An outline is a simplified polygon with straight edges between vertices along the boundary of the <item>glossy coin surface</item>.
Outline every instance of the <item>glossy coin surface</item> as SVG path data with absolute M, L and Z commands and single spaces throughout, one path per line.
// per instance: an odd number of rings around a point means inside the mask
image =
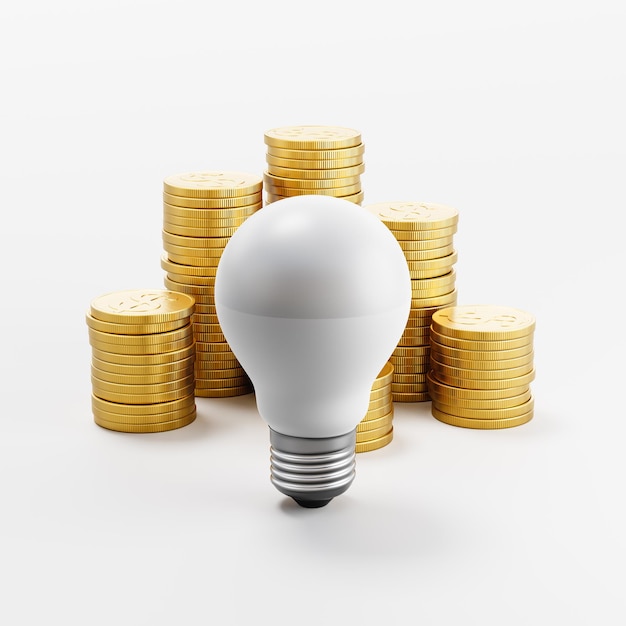
M 355 166 L 363 163 L 362 157 L 358 155 L 353 157 L 320 160 L 308 159 L 294 159 L 279 157 L 270 154 L 266 154 L 266 163 L 272 166 L 295 169 L 336 169 Z
M 106 420 L 94 415 L 94 420 L 97 425 L 110 430 L 128 433 L 152 433 L 168 431 L 183 427 L 192 423 L 196 418 L 196 413 L 194 412 L 186 417 L 181 418 L 165 422 L 145 424 L 133 424 L 113 422 Z
M 338 126 L 304 125 L 302 126 L 289 126 L 273 128 L 264 133 L 264 141 L 268 146 L 302 150 L 334 150 L 354 147 L 362 143 L 360 132 L 354 129 Z
M 535 326 L 535 317 L 529 313 L 509 307 L 494 305 L 464 305 L 442 309 L 434 314 L 432 320 L 433 329 L 439 334 L 463 339 L 471 339 L 483 341 L 504 341 L 526 337 L 533 333 Z
M 194 403 L 187 407 L 177 410 L 157 413 L 149 415 L 127 415 L 112 413 L 95 408 L 92 408 L 93 415 L 103 420 L 123 424 L 137 424 L 135 425 L 161 423 L 184 418 L 189 417 L 196 414 L 195 396 L 192 396 Z
M 151 324 L 130 323 L 126 324 L 101 321 L 94 318 L 88 313 L 86 315 L 86 322 L 89 328 L 106 333 L 126 335 L 138 335 L 159 333 L 166 332 L 178 329 L 188 324 L 189 318 L 183 318 L 174 321 Z
M 129 405 L 125 403 L 112 402 L 95 396 L 92 392 L 91 400 L 93 409 L 121 415 L 138 416 L 147 416 L 181 410 L 187 409 L 195 405 L 195 397 L 191 394 L 179 399 L 158 403 L 150 403 Z
M 229 171 L 201 171 L 177 174 L 169 176 L 164 179 L 164 192 L 177 196 L 203 198 L 226 198 L 250 195 L 262 191 L 262 179 L 257 175 L 243 172 Z
M 136 376 L 146 376 L 159 375 L 171 373 L 179 373 L 180 371 L 193 366 L 195 362 L 195 355 L 170 363 L 158 364 L 154 365 L 124 364 L 110 363 L 97 358 L 92 355 L 92 366 L 100 370 L 108 372 L 112 374 Z
M 392 425 L 386 425 L 377 429 L 373 429 L 368 431 L 361 431 L 357 430 L 356 437 L 356 442 L 358 443 L 370 441 L 375 440 L 389 433 L 392 428 Z
M 435 408 L 449 415 L 453 415 L 457 417 L 471 418 L 484 420 L 491 419 L 504 419 L 521 416 L 526 414 L 534 409 L 534 400 L 531 395 L 531 398 L 522 404 L 504 408 L 497 408 L 479 409 L 464 407 L 454 404 L 444 404 L 437 398 L 433 397 L 432 401 Z
M 390 443 L 393 439 L 393 425 L 391 430 L 386 434 L 376 439 L 370 441 L 364 442 L 360 442 L 356 443 L 355 453 L 360 453 L 367 452 L 382 448 Z
M 253 392 L 253 388 L 252 385 L 244 385 L 244 386 L 215 389 L 197 389 L 195 393 L 196 397 L 218 398 L 221 397 L 231 397 L 248 394 Z
M 525 424 L 532 420 L 534 411 L 532 410 L 523 415 L 515 417 L 500 419 L 491 419 L 487 420 L 481 419 L 475 419 L 459 417 L 447 414 L 433 407 L 431 407 L 432 415 L 438 420 L 449 425 L 475 429 L 501 429 L 513 427 Z
M 328 160 L 350 158 L 363 155 L 365 151 L 365 147 L 362 143 L 350 148 L 318 150 L 307 149 L 301 150 L 286 148 L 280 148 L 268 145 L 265 154 L 282 158 L 300 160 Z
M 172 208 L 177 207 L 189 209 L 207 210 L 236 209 L 257 204 L 262 201 L 262 191 L 252 194 L 243 196 L 226 198 L 192 198 L 173 195 L 166 192 L 163 193 L 163 200 L 165 205 Z
M 430 396 L 428 392 L 402 393 L 397 392 L 393 394 L 393 398 L 394 402 L 402 403 L 406 403 L 421 402 L 430 401 Z
M 458 387 L 466 389 L 483 390 L 499 390 L 522 387 L 531 383 L 535 378 L 535 370 L 533 369 L 526 374 L 511 378 L 493 379 L 481 379 L 462 377 L 464 378 L 453 377 L 439 371 L 432 369 L 432 376 L 438 380 L 452 387 Z
M 449 347 L 472 351 L 482 351 L 493 352 L 501 350 L 510 350 L 523 347 L 530 348 L 533 342 L 533 332 L 526 336 L 515 339 L 511 339 L 500 341 L 491 340 L 485 341 L 474 339 L 463 339 L 439 333 L 432 325 L 431 320 L 431 338 L 438 343 Z
M 90 315 L 95 319 L 107 322 L 130 324 L 130 323 L 149 324 L 169 322 L 190 316 L 194 309 L 195 300 L 192 296 L 171 291 L 154 289 L 128 290 L 108 293 L 94 299 L 90 306 Z
M 102 361 L 114 364 L 127 365 L 150 366 L 176 363 L 189 357 L 195 356 L 195 346 L 192 342 L 189 346 L 180 346 L 179 349 L 147 355 L 127 354 L 121 354 L 110 351 L 106 346 L 102 350 L 92 347 L 92 356 Z
M 409 202 L 385 202 L 368 205 L 364 208 L 378 217 L 389 227 L 398 230 L 431 230 L 451 227 L 458 223 L 458 210 L 443 204 L 407 201 Z
M 491 389 L 464 388 L 453 385 L 446 384 L 438 379 L 433 371 L 427 372 L 427 380 L 429 388 L 433 393 L 433 395 L 440 395 L 446 397 L 473 400 L 497 400 L 514 397 L 528 392 L 530 380 L 523 382 L 516 386 L 503 387 Z

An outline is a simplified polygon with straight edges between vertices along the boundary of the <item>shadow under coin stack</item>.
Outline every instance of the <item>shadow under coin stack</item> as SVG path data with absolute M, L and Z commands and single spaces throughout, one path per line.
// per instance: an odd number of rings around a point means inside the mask
M 208 172 L 186 173 L 167 177 L 164 181 L 163 246 L 166 253 L 161 259 L 161 266 L 167 273 L 164 279 L 166 288 L 193 295 L 196 301 L 193 325 L 196 344 L 195 395 L 201 397 L 227 397 L 247 394 L 253 391 L 251 381 L 231 350 L 221 330 L 215 309 L 214 286 L 217 268 L 222 252 L 230 237 L 247 218 L 262 207 L 262 181 L 261 176 L 238 172 Z
M 194 371 L 195 349 L 191 319 L 194 306 L 194 297 L 162 290 L 135 290 L 110 293 L 94 299 L 86 316 L 92 353 L 91 379 L 92 383 L 92 409 L 95 423 L 107 429 L 130 433 L 146 433 L 167 431 L 185 426 L 193 422 L 196 416 L 194 389 Z
M 431 316 L 440 309 L 457 303 L 456 274 L 453 266 L 458 261 L 452 238 L 457 231 L 458 211 L 454 208 L 439 204 L 416 202 L 384 202 L 368 205 L 364 207 L 382 220 L 395 237 L 403 250 L 408 263 L 412 286 L 411 308 L 405 330 L 390 359 L 394 367 L 392 387 L 393 402 L 420 402 L 430 400 L 427 382 L 430 348 L 429 339 Z
M 391 387 L 394 368 L 390 361 L 383 368 L 372 385 L 368 410 L 366 415 L 357 427 L 356 440 L 356 453 L 372 451 L 388 445 L 393 440 L 393 405 L 391 391 Z
M 535 318 L 524 311 L 501 306 L 480 305 L 449 307 L 436 312 L 432 317 L 431 336 L 431 369 L 427 377 L 432 401 L 432 415 L 441 422 L 455 426 L 478 429 L 501 429 L 525 424 L 533 418 L 534 402 L 529 386 L 535 376 L 533 342 Z
M 361 203 L 363 199 L 360 175 L 364 172 L 364 146 L 359 132 L 349 128 L 330 126 L 289 126 L 269 130 L 263 135 L 267 149 L 266 158 L 267 170 L 264 174 L 264 184 L 267 204 L 286 197 L 313 194 L 340 197 L 357 204 Z

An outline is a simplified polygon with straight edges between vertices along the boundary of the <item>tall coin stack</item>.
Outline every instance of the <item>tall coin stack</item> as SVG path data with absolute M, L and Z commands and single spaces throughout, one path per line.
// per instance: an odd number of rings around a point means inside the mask
M 251 381 L 231 350 L 223 334 L 217 318 L 214 297 L 214 286 L 217 267 L 223 250 L 230 237 L 247 218 L 262 207 L 262 177 L 248 173 L 204 171 L 179 174 L 165 178 L 163 197 L 163 246 L 166 253 L 161 259 L 161 267 L 167 272 L 164 281 L 166 288 L 193 295 L 196 301 L 193 327 L 196 344 L 195 395 L 202 397 L 228 397 L 253 392 Z
M 334 126 L 310 126 L 290 126 L 271 129 L 265 133 L 264 140 L 267 147 L 266 159 L 267 169 L 264 175 L 264 184 L 267 204 L 279 199 L 292 196 L 316 194 L 340 197 L 360 205 L 363 199 L 360 175 L 364 172 L 364 146 L 359 132 L 353 129 Z
M 161 290 L 132 290 L 106 294 L 93 300 L 86 318 L 92 352 L 91 380 L 92 384 L 92 409 L 95 423 L 107 429 L 130 433 L 162 432 L 182 427 L 193 422 L 196 416 L 194 389 L 194 371 L 195 349 L 191 319 L 194 307 L 194 298 L 185 294 Z
M 356 453 L 372 451 L 388 445 L 393 440 L 393 405 L 391 393 L 391 386 L 394 368 L 391 362 L 387 362 L 373 383 L 370 394 L 370 401 L 366 415 L 357 427 L 356 440 Z
M 536 319 L 529 313 L 504 306 L 478 305 L 474 306 L 455 306 L 439 310 L 432 316 L 430 369 L 428 381 L 432 404 L 432 415 L 441 422 L 456 426 L 478 429 L 499 429 L 512 427 L 527 423 L 533 418 L 534 402 L 529 385 L 535 378 L 533 340 Z
M 455 264 L 457 260 L 457 253 L 454 247 L 453 238 L 458 222 L 458 211 L 454 208 L 439 204 L 418 202 L 384 202 L 365 206 L 367 210 L 379 217 L 395 236 L 404 252 L 409 268 L 412 285 L 412 299 L 408 322 L 404 332 L 390 359 L 394 366 L 392 386 L 392 397 L 395 402 L 418 402 L 430 400 L 427 383 L 430 349 L 429 338 L 431 317 L 438 309 L 456 304 L 457 298 Z

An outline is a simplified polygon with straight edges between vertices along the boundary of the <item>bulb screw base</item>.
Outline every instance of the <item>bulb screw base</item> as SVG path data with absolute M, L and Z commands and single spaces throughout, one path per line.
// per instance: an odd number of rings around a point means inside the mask
M 282 434 L 270 429 L 271 481 L 280 492 L 291 497 L 301 506 L 307 508 L 317 508 L 325 506 L 335 497 L 346 491 L 354 480 L 356 463 L 356 430 L 341 436 L 322 438 L 302 438 Z

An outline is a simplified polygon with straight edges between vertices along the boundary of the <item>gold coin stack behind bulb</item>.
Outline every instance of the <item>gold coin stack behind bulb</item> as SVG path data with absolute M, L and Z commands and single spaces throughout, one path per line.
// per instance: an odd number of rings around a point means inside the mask
M 430 400 L 426 377 L 428 372 L 430 348 L 429 339 L 431 317 L 438 309 L 455 304 L 457 300 L 456 273 L 453 267 L 457 260 L 457 253 L 454 247 L 453 238 L 458 222 L 458 210 L 445 205 L 419 202 L 382 202 L 364 207 L 382 220 L 397 239 L 406 257 L 412 281 L 412 299 L 408 322 L 404 332 L 390 359 L 394 366 L 392 397 L 395 402 L 420 402 Z
M 107 429 L 125 432 L 160 432 L 179 428 L 193 422 L 196 416 L 194 389 L 194 372 L 195 350 L 191 317 L 194 307 L 193 296 L 162 290 L 134 290 L 109 293 L 94 299 L 86 316 L 92 353 L 92 409 L 95 423 Z
M 362 203 L 363 195 L 360 176 L 364 171 L 363 153 L 364 149 L 360 133 L 353 129 L 334 126 L 311 126 L 290 126 L 271 129 L 265 133 L 264 140 L 267 147 L 266 159 L 267 169 L 264 175 L 264 185 L 267 203 L 291 196 L 316 194 L 340 197 L 358 204 Z
M 356 453 L 367 452 L 381 448 L 389 444 L 393 438 L 393 406 L 391 388 L 394 367 L 390 361 L 383 368 L 372 385 L 368 410 L 366 415 L 357 427 L 356 442 Z
M 253 391 L 251 381 L 231 350 L 221 330 L 216 313 L 214 297 L 214 286 L 217 267 L 223 250 L 230 237 L 247 218 L 262 207 L 262 180 L 260 176 L 241 172 L 205 171 L 168 176 L 164 181 L 163 246 L 166 253 L 161 259 L 161 266 L 167 273 L 164 279 L 165 286 L 173 290 L 193 295 L 196 301 L 193 327 L 196 344 L 195 395 L 202 397 L 225 397 L 246 394 Z
M 444 308 L 433 314 L 430 334 L 431 356 L 428 381 L 432 404 L 432 415 L 440 421 L 451 425 L 477 429 L 499 429 L 513 427 L 529 422 L 534 414 L 534 401 L 529 386 L 535 376 L 533 342 L 535 319 L 529 313 L 504 306 L 476 305 Z

